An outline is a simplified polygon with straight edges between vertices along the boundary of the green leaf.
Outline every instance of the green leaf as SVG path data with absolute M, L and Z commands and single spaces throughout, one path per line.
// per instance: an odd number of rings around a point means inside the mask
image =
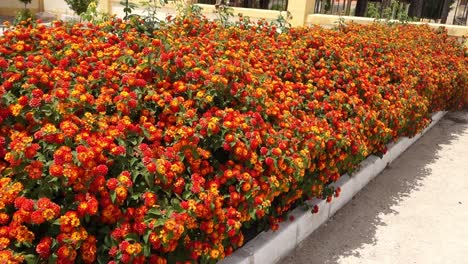
M 116 200 L 116 194 L 113 190 L 113 192 L 111 192 L 110 197 L 111 195 L 111 200 L 114 204 Z
M 136 201 L 140 198 L 140 194 L 138 193 L 136 193 L 132 195 L 131 198 L 131 199 Z
M 147 232 L 143 237 L 143 242 L 144 240 L 145 244 L 148 244 L 149 237 L 151 233 L 152 232 Z
M 145 257 L 149 257 L 151 255 L 151 251 L 150 246 L 147 242 L 146 240 L 144 247 L 143 245 L 143 253 Z
M 163 215 L 162 214 L 160 210 L 161 209 L 155 208 L 153 208 L 148 211 L 148 215 L 159 216 Z
M 23 255 L 24 259 L 27 262 L 25 263 L 31 264 L 38 263 L 38 257 L 32 254 L 26 254 L 28 255 Z
M 154 177 L 152 177 L 152 175 L 148 172 L 147 172 L 143 174 L 145 181 L 149 188 L 152 189 L 154 188 Z
M 166 219 L 160 218 L 159 219 L 158 218 L 154 224 L 154 228 L 155 227 L 163 226 L 166 221 L 164 220 Z
M 6 169 L 2 172 L 3 177 L 4 176 L 8 176 L 12 174 L 13 173 L 13 169 L 12 168 L 8 168 Z
M 108 246 L 111 246 L 112 244 L 111 237 L 108 235 L 107 234 L 104 238 L 104 244 Z
M 137 234 L 133 233 L 130 233 L 126 235 L 125 238 L 126 240 L 130 240 L 135 241 L 135 242 L 140 240 L 140 238 Z
M 182 195 L 182 198 L 185 200 L 187 200 L 191 198 L 193 194 L 192 192 L 188 191 L 184 191 Z
M 180 200 L 176 198 L 172 198 L 171 201 L 171 205 L 176 206 L 180 206 Z
M 57 263 L 57 257 L 58 259 L 57 255 L 53 254 L 49 257 L 49 259 L 48 264 L 53 264 Z

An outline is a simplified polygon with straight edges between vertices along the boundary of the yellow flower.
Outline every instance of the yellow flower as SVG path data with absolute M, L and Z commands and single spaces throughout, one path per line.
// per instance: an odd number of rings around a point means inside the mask
M 49 208 L 47 209 L 46 209 L 42 212 L 42 216 L 48 221 L 52 220 L 54 218 L 55 214 L 53 210 Z
M 3 249 L 7 248 L 10 243 L 10 240 L 9 239 L 4 237 L 0 237 L 0 250 L 5 250 Z
M 160 174 L 165 174 L 166 172 L 166 170 L 164 165 L 164 161 L 163 159 L 160 159 L 156 160 L 157 173 L 158 172 Z
M 167 230 L 171 231 L 175 228 L 176 224 L 175 220 L 171 219 L 170 219 L 166 221 L 164 225 L 164 226 Z
M 70 239 L 75 243 L 79 243 L 77 242 L 81 241 L 81 236 L 79 232 L 75 231 L 71 234 L 71 238 Z
M 265 200 L 262 202 L 262 206 L 265 208 L 267 208 L 271 206 L 271 202 L 269 200 Z
M 212 249 L 210 252 L 210 257 L 213 259 L 217 259 L 220 253 L 217 249 Z
M 16 237 L 15 237 L 18 242 L 32 242 L 34 239 L 34 234 L 30 231 L 24 226 L 19 226 L 16 231 L 17 231 Z
M 74 227 L 78 227 L 80 224 L 80 220 L 78 218 L 74 217 L 72 218 L 71 219 L 70 224 Z
M 198 91 L 196 95 L 196 97 L 201 98 L 204 96 L 204 91 Z
M 134 244 L 130 244 L 126 249 L 126 253 L 130 255 L 132 255 L 136 252 L 136 248 Z
M 195 200 L 191 199 L 189 201 L 188 199 L 189 210 L 194 211 L 196 210 L 196 204 Z
M 22 106 L 19 104 L 15 104 L 10 106 L 10 111 L 11 111 L 13 116 L 18 116 L 23 107 L 24 106 Z
M 210 187 L 210 192 L 216 195 L 220 192 L 219 191 L 218 188 L 216 184 L 212 184 Z
M 169 239 L 165 231 L 163 230 L 161 230 L 160 234 L 160 238 L 163 243 L 166 244 L 169 242 Z
M 56 132 L 57 130 L 57 128 L 55 127 L 56 126 L 50 123 L 49 123 L 45 125 L 44 128 L 44 132 L 47 134 L 52 134 Z

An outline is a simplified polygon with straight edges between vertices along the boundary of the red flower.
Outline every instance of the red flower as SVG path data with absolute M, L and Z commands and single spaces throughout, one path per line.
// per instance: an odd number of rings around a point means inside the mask
M 31 159 L 35 156 L 37 152 L 40 148 L 39 144 L 35 143 L 32 144 L 26 148 L 25 155 L 26 158 Z
M 21 196 L 15 199 L 15 206 L 17 209 L 21 209 L 27 211 L 33 211 L 34 209 L 34 201 Z
M 110 178 L 109 180 L 108 178 L 106 185 L 109 190 L 114 191 L 117 187 L 119 183 L 119 181 L 115 178 Z
M 36 247 L 36 251 L 39 255 L 41 258 L 46 259 L 50 256 L 51 252 L 50 253 L 52 242 L 53 242 L 52 238 L 48 237 L 43 237 Z
M 312 213 L 315 213 L 313 214 L 318 213 L 319 209 L 318 205 L 314 205 L 313 210 L 312 208 Z
M 31 98 L 29 101 L 29 106 L 33 108 L 37 108 L 41 106 L 42 100 L 41 98 Z
M 107 175 L 108 171 L 108 167 L 106 165 L 102 164 L 101 164 L 96 167 L 96 171 L 98 175 L 103 175 L 103 176 Z
M 45 222 L 46 219 L 43 216 L 42 211 L 39 211 L 39 210 L 31 213 L 31 222 L 34 224 L 39 225 Z

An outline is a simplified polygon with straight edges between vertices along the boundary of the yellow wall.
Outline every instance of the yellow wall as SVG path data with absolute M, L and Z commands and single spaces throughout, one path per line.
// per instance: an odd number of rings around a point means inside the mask
M 73 14 L 73 12 L 63 0 L 43 0 L 44 2 L 44 9 L 47 13 L 48 12 L 56 14 Z
M 291 24 L 294 26 L 304 26 L 306 21 L 307 15 L 313 13 L 315 4 L 315 0 L 289 0 L 288 3 L 288 10 L 291 14 L 292 15 L 292 19 Z
M 4 0 L 0 1 L 0 8 L 16 8 L 20 9 L 24 7 L 24 4 L 17 0 Z M 39 1 L 37 0 L 33 0 L 32 3 L 27 7 L 33 7 L 38 8 Z
M 233 10 L 234 15 L 237 16 L 238 14 L 242 14 L 244 16 L 252 18 L 260 18 L 271 19 L 275 19 L 280 15 L 280 11 L 272 10 L 255 9 L 247 8 L 234 7 Z M 206 13 L 214 13 L 215 9 L 214 5 L 198 4 L 199 6 L 203 8 L 203 12 Z
M 14 16 L 17 12 L 24 8 L 24 3 L 23 5 L 20 1 L 14 0 L 0 0 L 0 15 Z M 39 8 L 40 0 L 33 0 L 32 3 L 27 6 L 33 13 L 40 11 Z

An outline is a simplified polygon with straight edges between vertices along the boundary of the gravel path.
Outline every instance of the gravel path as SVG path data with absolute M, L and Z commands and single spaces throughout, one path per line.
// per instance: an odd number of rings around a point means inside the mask
M 389 166 L 384 172 L 371 182 L 323 226 L 318 229 L 293 252 L 279 263 L 284 264 L 320 264 L 324 263 L 337 264 L 371 263 L 386 264 L 414 263 L 423 264 L 468 263 L 468 111 L 449 113 L 432 129 Z

